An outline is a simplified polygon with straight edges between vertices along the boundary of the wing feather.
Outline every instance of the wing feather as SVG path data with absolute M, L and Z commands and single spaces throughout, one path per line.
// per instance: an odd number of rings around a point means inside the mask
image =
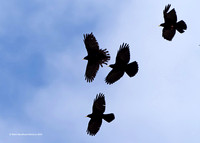
M 169 3 L 166 7 L 165 5 L 165 10 L 164 8 L 163 13 L 165 21 L 165 22 L 172 23 L 176 23 L 177 19 L 177 17 L 175 9 L 173 9 L 169 12 L 168 12 L 171 5 Z
M 99 130 L 102 123 L 102 119 L 91 119 L 88 124 L 87 133 L 88 134 L 92 136 L 95 136 L 96 134 Z
M 96 113 L 99 114 L 103 114 L 105 111 L 105 107 L 106 103 L 105 102 L 105 98 L 104 94 L 100 93 L 98 95 L 97 93 L 95 100 L 94 98 L 93 109 L 93 113 L 96 114 Z
M 105 80 L 106 83 L 108 84 L 112 84 L 118 80 L 124 75 L 124 71 L 119 70 L 115 69 L 112 69 L 108 75 L 107 76 Z
M 116 59 L 116 64 L 123 63 L 124 64 L 128 64 L 129 60 L 130 60 L 130 56 L 129 45 L 125 43 L 122 44 L 122 46 L 121 44 L 117 54 Z
M 92 82 L 94 79 L 99 68 L 99 64 L 96 62 L 89 60 L 88 59 L 88 64 L 87 65 L 85 74 L 85 78 L 87 82 Z
M 93 34 L 93 33 L 89 34 L 84 34 L 84 40 L 85 46 L 87 50 L 88 54 L 93 51 L 98 51 L 99 49 L 99 45 L 94 35 Z

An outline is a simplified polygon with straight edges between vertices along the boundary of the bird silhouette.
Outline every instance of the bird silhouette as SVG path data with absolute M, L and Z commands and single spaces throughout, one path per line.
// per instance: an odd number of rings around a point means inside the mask
M 91 118 L 88 124 L 87 133 L 88 134 L 92 136 L 95 136 L 97 132 L 98 132 L 100 128 L 102 123 L 102 119 L 103 119 L 108 122 L 114 121 L 115 117 L 113 113 L 107 114 L 103 114 L 105 111 L 105 98 L 104 94 L 100 93 L 98 95 L 97 93 L 95 100 L 94 98 L 93 109 L 92 114 L 87 115 L 87 117 Z
M 93 33 L 89 34 L 84 35 L 84 40 L 85 46 L 87 50 L 88 55 L 85 57 L 84 58 L 85 60 L 89 60 L 88 61 L 85 74 L 85 80 L 88 82 L 92 82 L 94 79 L 99 68 L 99 64 L 102 68 L 104 63 L 105 64 L 107 65 L 108 60 L 110 60 L 110 56 L 107 50 L 105 49 L 103 49 L 103 50 L 99 48 L 99 45 L 96 39 L 93 34 Z
M 162 33 L 163 38 L 170 41 L 172 40 L 176 32 L 176 30 L 180 32 L 181 33 L 183 33 L 187 28 L 187 27 L 186 23 L 182 20 L 178 22 L 177 21 L 177 17 L 175 9 L 173 9 L 169 12 L 168 12 L 171 5 L 169 4 L 168 4 L 163 11 L 164 19 L 164 23 L 160 24 L 161 27 L 164 27 Z
M 105 79 L 105 82 L 108 84 L 112 84 L 121 78 L 124 74 L 125 71 L 129 76 L 130 77 L 131 77 L 135 76 L 138 71 L 138 65 L 136 61 L 129 63 L 130 59 L 129 45 L 125 43 L 123 43 L 120 47 L 117 54 L 116 59 L 116 60 L 115 64 L 112 64 L 108 66 L 112 68 L 112 69 L 109 73 Z

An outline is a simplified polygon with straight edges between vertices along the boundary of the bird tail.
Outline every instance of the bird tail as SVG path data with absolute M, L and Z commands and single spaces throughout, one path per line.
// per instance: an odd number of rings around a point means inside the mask
M 178 22 L 177 25 L 177 30 L 181 33 L 183 33 L 185 29 L 186 31 L 187 27 L 186 23 L 182 20 Z
M 138 71 L 138 65 L 136 61 L 133 62 L 127 65 L 126 72 L 129 76 L 129 77 L 133 77 Z
M 114 114 L 112 113 L 108 114 L 104 114 L 103 116 L 103 119 L 108 122 L 110 122 L 114 120 L 115 118 Z
M 102 62 L 100 63 L 101 67 L 103 67 L 102 63 L 103 64 L 107 65 L 107 63 L 110 59 L 110 55 L 108 51 L 106 50 L 108 49 L 99 49 L 100 52 L 102 56 Z

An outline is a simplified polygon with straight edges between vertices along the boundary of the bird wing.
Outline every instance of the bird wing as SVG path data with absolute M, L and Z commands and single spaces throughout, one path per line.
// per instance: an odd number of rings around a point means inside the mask
M 87 50 L 88 54 L 94 51 L 98 51 L 99 49 L 99 45 L 96 39 L 93 34 L 93 33 L 89 34 L 84 34 L 84 40 L 85 46 Z
M 128 63 L 130 59 L 129 45 L 125 43 L 125 45 L 123 42 L 122 46 L 121 44 L 117 54 L 116 59 L 116 63 L 118 64 L 119 63 L 123 63 L 128 64 Z
M 99 68 L 99 66 L 98 62 L 93 62 L 95 61 L 88 60 L 88 61 L 85 74 L 85 80 L 87 80 L 87 82 L 92 82 L 94 79 Z
M 118 80 L 124 75 L 124 71 L 119 70 L 115 69 L 112 69 L 107 76 L 105 80 L 106 83 L 108 84 L 112 84 Z
M 175 34 L 176 30 L 175 28 L 171 29 L 163 28 L 162 34 L 163 38 L 168 40 L 171 41 Z
M 175 9 L 173 9 L 166 15 L 166 19 L 164 20 L 175 22 L 177 21 L 177 17 Z
M 95 135 L 99 130 L 102 123 L 102 119 L 101 118 L 99 119 L 90 119 L 89 124 L 88 122 L 87 134 L 92 135 L 90 136 L 95 136 Z
M 93 109 L 93 113 L 95 113 L 100 114 L 98 113 L 103 114 L 105 110 L 105 99 L 104 94 L 100 93 L 98 95 L 97 93 L 95 100 L 94 98 Z
M 175 23 L 177 20 L 177 16 L 175 10 L 176 9 L 172 9 L 169 13 L 168 11 L 171 5 L 169 3 L 166 7 L 165 5 L 165 10 L 164 8 L 163 13 L 165 21 L 166 22 Z
M 166 16 L 168 11 L 169 11 L 171 4 L 167 4 L 169 5 L 165 6 L 165 10 L 164 8 L 163 12 L 164 18 Z

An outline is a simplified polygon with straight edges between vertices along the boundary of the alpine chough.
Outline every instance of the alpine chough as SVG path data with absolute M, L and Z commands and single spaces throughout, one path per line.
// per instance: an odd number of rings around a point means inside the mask
M 102 119 L 103 119 L 108 122 L 114 121 L 115 117 L 113 113 L 107 114 L 103 114 L 105 110 L 105 99 L 104 94 L 100 93 L 98 94 L 97 94 L 95 99 L 94 100 L 92 112 L 93 113 L 86 116 L 90 118 L 91 118 L 88 124 L 87 133 L 88 134 L 92 136 L 95 136 L 96 134 L 99 130 L 102 123 Z
M 115 64 L 112 64 L 108 66 L 112 68 L 112 69 L 109 73 L 105 79 L 105 82 L 108 84 L 112 84 L 121 78 L 124 74 L 125 71 L 129 76 L 130 77 L 136 76 L 135 75 L 138 71 L 138 65 L 136 61 L 129 63 L 130 59 L 129 45 L 125 43 L 125 44 L 123 43 L 120 47 L 117 54 L 116 59 L 116 60 Z
M 169 12 L 168 12 L 171 5 L 169 4 L 168 4 L 163 11 L 164 19 L 164 23 L 160 24 L 160 26 L 164 27 L 162 33 L 163 38 L 170 41 L 172 40 L 176 32 L 176 30 L 181 33 L 183 33 L 187 28 L 187 27 L 186 23 L 182 20 L 178 22 L 177 21 L 177 17 L 175 9 L 173 9 Z
M 85 60 L 89 60 L 88 61 L 85 74 L 85 80 L 88 82 L 92 82 L 94 79 L 99 68 L 99 64 L 102 68 L 104 63 L 105 64 L 107 65 L 107 63 L 110 58 L 110 56 L 107 50 L 105 49 L 103 49 L 103 50 L 99 48 L 99 45 L 96 39 L 93 34 L 93 33 L 89 34 L 85 34 L 84 36 L 84 40 L 85 46 L 87 50 L 88 54 L 86 57 L 84 57 Z

